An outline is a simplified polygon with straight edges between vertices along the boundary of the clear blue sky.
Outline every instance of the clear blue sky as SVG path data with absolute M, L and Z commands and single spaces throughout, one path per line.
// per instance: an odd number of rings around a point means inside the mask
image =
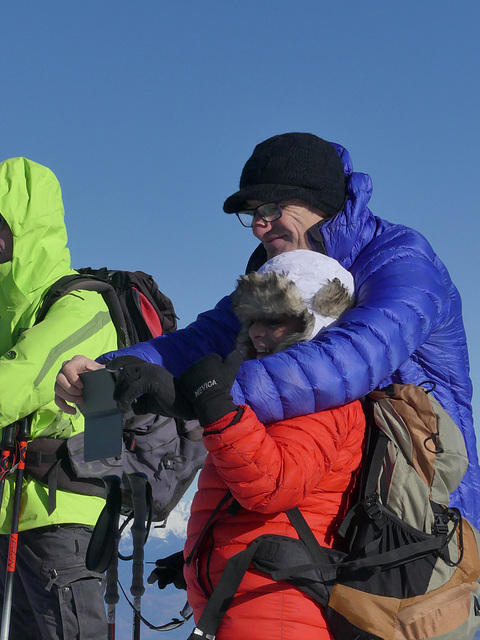
M 2 3 L 1 34 L 0 160 L 21 154 L 52 168 L 62 184 L 73 264 L 139 269 L 152 273 L 176 306 L 182 327 L 231 290 L 256 242 L 234 217 L 222 214 L 222 201 L 236 189 L 241 169 L 257 142 L 285 131 L 309 131 L 349 148 L 356 170 L 371 174 L 374 187 L 371 208 L 376 215 L 412 226 L 425 234 L 449 269 L 462 295 L 474 385 L 476 414 L 480 417 L 479 258 L 480 219 L 478 201 L 480 150 L 478 107 L 480 103 L 480 5 L 477 0 L 459 1 L 294 0 L 188 1 L 183 2 L 106 0 L 24 0 Z

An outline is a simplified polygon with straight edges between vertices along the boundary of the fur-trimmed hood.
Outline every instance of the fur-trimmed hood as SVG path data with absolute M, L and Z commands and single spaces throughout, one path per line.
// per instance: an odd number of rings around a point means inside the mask
M 233 310 L 243 325 L 236 344 L 247 350 L 247 357 L 252 357 L 253 346 L 248 334 L 250 327 L 255 320 L 274 320 L 286 316 L 299 317 L 302 321 L 302 331 L 288 335 L 277 347 L 275 351 L 280 351 L 297 342 L 311 340 L 323 328 L 329 325 L 354 304 L 354 290 L 353 277 L 337 261 L 322 254 L 306 250 L 298 250 L 284 253 L 269 260 L 256 272 L 240 277 L 232 299 Z

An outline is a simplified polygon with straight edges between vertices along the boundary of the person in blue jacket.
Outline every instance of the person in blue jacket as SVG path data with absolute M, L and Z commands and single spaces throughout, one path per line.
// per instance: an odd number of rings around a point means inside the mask
M 427 380 L 435 383 L 434 394 L 462 430 L 469 455 L 469 467 L 460 486 L 450 499 L 473 524 L 480 525 L 480 477 L 471 405 L 472 389 L 460 296 L 445 267 L 424 237 L 415 230 L 375 217 L 368 207 L 373 184 L 367 174 L 354 172 L 349 152 L 341 145 L 328 142 L 310 133 L 285 133 L 268 139 L 257 145 L 242 171 L 239 190 L 224 202 L 224 212 L 236 214 L 244 225 L 250 227 L 261 243 L 248 262 L 247 272 L 258 269 L 267 259 L 286 251 L 305 249 L 321 252 L 335 259 L 354 276 L 357 303 L 335 323 L 319 333 L 311 342 L 293 345 L 284 351 L 242 364 L 232 390 L 234 403 L 250 405 L 262 422 L 268 423 L 344 405 L 390 383 L 421 383 Z M 132 355 L 164 367 L 177 377 L 193 362 L 213 351 L 225 358 L 233 349 L 240 326 L 232 310 L 228 295 L 184 330 L 102 356 L 103 363 L 120 355 Z M 68 402 L 78 402 L 82 392 L 78 372 L 89 366 L 80 356 L 64 366 L 57 379 L 57 401 L 64 410 Z

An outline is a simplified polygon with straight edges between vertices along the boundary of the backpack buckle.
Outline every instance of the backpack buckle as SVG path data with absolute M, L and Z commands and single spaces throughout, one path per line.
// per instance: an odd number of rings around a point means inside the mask
M 365 512 L 368 518 L 379 528 L 381 528 L 385 525 L 386 519 L 382 510 L 379 503 L 379 499 L 380 497 L 378 493 L 375 493 L 370 496 L 366 498 L 363 504 Z
M 216 636 L 215 635 L 204 632 L 197 627 L 195 627 L 190 637 L 191 638 L 204 638 L 207 640 L 215 640 Z
M 442 536 L 446 536 L 448 533 L 448 524 L 447 520 L 443 514 L 435 514 L 434 523 L 434 529 L 435 533 Z

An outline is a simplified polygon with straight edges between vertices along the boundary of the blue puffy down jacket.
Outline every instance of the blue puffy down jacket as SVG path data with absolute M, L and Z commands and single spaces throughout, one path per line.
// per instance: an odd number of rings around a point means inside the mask
M 345 404 L 361 397 L 373 389 L 395 382 L 421 383 L 428 379 L 436 384 L 434 394 L 463 432 L 470 460 L 469 468 L 459 488 L 452 496 L 452 501 L 473 524 L 480 525 L 480 478 L 471 405 L 472 387 L 469 375 L 468 356 L 459 295 L 445 267 L 421 234 L 404 226 L 390 223 L 374 216 L 367 206 L 371 195 L 371 181 L 368 175 L 354 172 L 349 154 L 342 146 L 334 144 L 344 164 L 348 187 L 348 200 L 342 212 L 310 231 L 312 246 L 337 260 L 354 275 L 357 300 L 354 307 L 310 342 L 299 343 L 278 354 L 243 363 L 232 391 L 234 402 L 249 404 L 264 424 Z M 162 365 L 178 376 L 192 362 L 208 353 L 215 352 L 224 357 L 233 349 L 239 326 L 227 295 L 214 309 L 202 314 L 185 329 L 122 350 L 122 354 L 131 354 Z M 259 247 L 256 258 L 261 264 L 263 247 Z M 118 352 L 105 355 L 110 360 Z

